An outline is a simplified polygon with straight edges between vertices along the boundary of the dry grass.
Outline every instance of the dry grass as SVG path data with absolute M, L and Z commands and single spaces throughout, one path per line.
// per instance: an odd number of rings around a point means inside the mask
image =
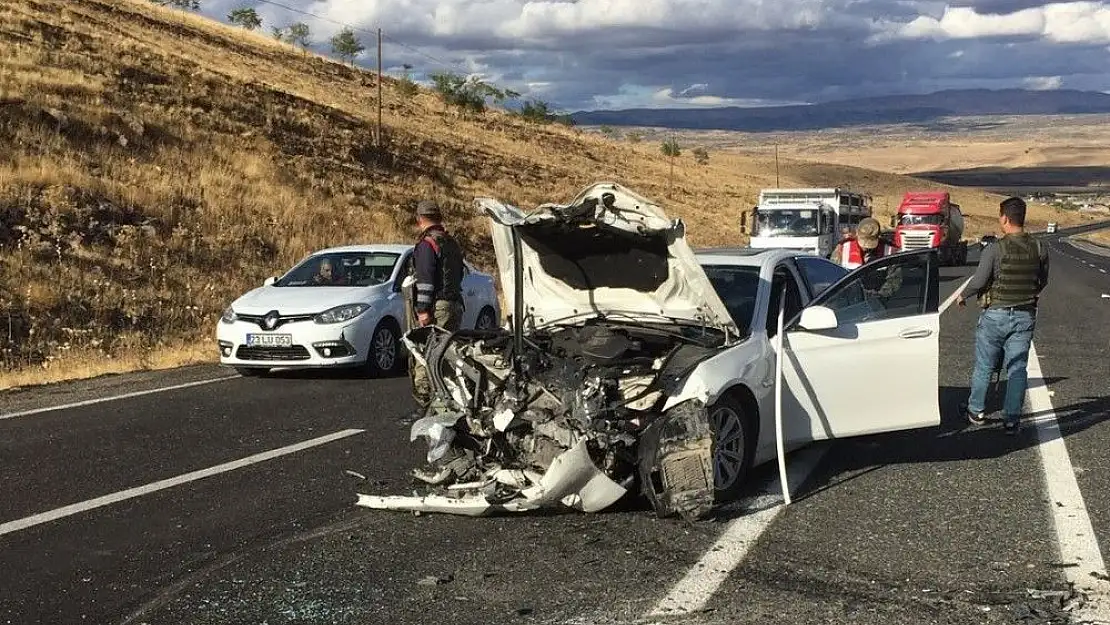
M 429 195 L 448 204 L 451 223 L 480 267 L 493 269 L 486 227 L 469 209 L 474 195 L 492 194 L 524 206 L 567 198 L 598 179 L 616 180 L 665 203 L 672 214 L 685 218 L 695 245 L 739 244 L 738 214 L 754 204 L 760 187 L 774 186 L 774 165 L 767 159 L 713 151 L 708 165 L 695 165 L 687 149 L 679 160 L 672 197 L 666 198 L 668 164 L 656 142 L 632 145 L 557 126 L 536 126 L 499 111 L 461 120 L 427 92 L 406 99 L 391 80 L 384 86 L 384 146 L 373 145 L 376 88 L 374 75 L 281 45 L 268 38 L 135 0 L 11 0 L 0 5 L 0 187 L 0 312 L 0 387 L 203 358 L 220 311 L 240 293 L 320 247 L 345 243 L 410 240 L 410 202 Z M 856 168 L 796 162 L 781 185 L 848 185 L 873 191 L 880 209 L 903 191 L 929 183 Z M 973 214 L 972 229 L 991 225 L 998 197 L 962 191 L 961 201 Z M 1050 213 L 1036 210 L 1030 220 L 1043 222 Z
M 1077 238 L 1101 245 L 1110 247 L 1110 229 L 1102 229 L 1077 237 Z

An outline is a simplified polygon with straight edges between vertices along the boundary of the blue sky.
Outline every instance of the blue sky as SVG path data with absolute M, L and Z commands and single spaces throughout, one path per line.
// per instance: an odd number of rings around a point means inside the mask
M 202 12 L 221 21 L 236 6 L 254 6 L 264 19 L 264 30 L 302 20 L 310 25 L 315 42 L 326 42 L 340 27 L 332 21 L 372 30 L 381 27 L 387 36 L 383 58 L 387 72 L 411 63 L 417 73 L 445 70 L 476 73 L 497 84 L 546 101 L 564 111 L 635 107 L 746 106 L 814 102 L 862 96 L 925 92 L 953 88 L 1061 88 L 1110 91 L 1110 1 L 1046 3 L 1033 0 L 958 0 L 952 3 L 927 0 L 275 0 L 283 4 L 327 18 L 318 20 L 253 0 L 202 0 Z M 371 66 L 376 63 L 371 37 L 360 34 L 368 48 L 359 61 Z M 420 52 L 393 44 L 397 40 Z

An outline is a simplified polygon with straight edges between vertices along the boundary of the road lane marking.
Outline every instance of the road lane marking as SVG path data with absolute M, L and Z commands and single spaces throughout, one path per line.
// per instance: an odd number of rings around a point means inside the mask
M 1105 579 L 1106 567 L 1065 442 L 1061 434 L 1051 399 L 1035 347 L 1031 345 L 1028 358 L 1027 372 L 1030 382 L 1026 394 L 1027 407 L 1030 413 L 1039 415 L 1033 427 L 1040 443 L 1037 447 L 1044 472 L 1048 498 L 1058 545 L 1066 579 L 1087 595 L 1088 602 L 1079 611 L 1078 615 L 1096 622 L 1110 621 L 1110 583 Z
M 972 275 L 967 278 L 942 304 L 939 309 L 939 312 L 942 313 L 950 307 L 955 302 L 974 276 Z
M 242 376 L 236 375 L 197 381 L 186 383 L 111 396 L 40 408 L 27 410 L 4 414 L 0 414 L 0 420 L 33 415 L 37 414 L 80 407 L 164 392 L 189 388 L 235 379 Z
M 742 561 L 761 535 L 784 508 L 779 479 L 777 475 L 757 495 L 743 500 L 737 508 L 743 515 L 730 522 L 717 540 L 689 570 L 686 574 L 645 617 L 649 618 L 686 614 L 701 610 L 729 575 Z M 804 483 L 828 450 L 827 444 L 798 451 L 789 464 L 787 473 L 792 495 Z M 744 514 L 743 509 L 756 509 L 754 513 Z
M 0 524 L 0 536 L 97 508 L 230 471 L 290 454 L 364 432 L 362 429 L 347 429 L 313 439 L 276 449 L 252 455 L 244 458 L 132 488 L 55 509 L 28 517 Z

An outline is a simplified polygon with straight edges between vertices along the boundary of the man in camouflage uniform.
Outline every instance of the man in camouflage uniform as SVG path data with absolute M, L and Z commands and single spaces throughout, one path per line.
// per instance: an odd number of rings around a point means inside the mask
M 456 331 L 460 327 L 463 313 L 462 282 L 464 267 L 464 255 L 458 243 L 446 230 L 440 209 L 434 201 L 423 200 L 418 203 L 416 213 L 416 224 L 420 233 L 412 255 L 409 274 L 415 278 L 415 283 L 405 290 L 406 313 L 409 329 L 434 325 L 450 331 Z M 410 368 L 414 397 L 423 408 L 430 400 L 430 386 L 426 369 L 410 358 Z
M 1004 235 L 995 243 L 983 249 L 976 272 L 959 297 L 959 306 L 966 306 L 965 299 L 978 296 L 983 307 L 976 332 L 975 361 L 968 401 L 963 407 L 967 419 L 974 424 L 984 423 L 985 399 L 991 376 L 1000 358 L 1007 372 L 1006 389 L 1002 412 L 1005 431 L 1009 434 L 1017 433 L 1027 385 L 1027 361 L 1035 326 L 1039 297 L 1048 280 L 1049 259 L 1046 249 L 1033 237 L 1024 231 L 1026 204 L 1021 198 L 1011 197 L 1000 204 L 999 224 Z

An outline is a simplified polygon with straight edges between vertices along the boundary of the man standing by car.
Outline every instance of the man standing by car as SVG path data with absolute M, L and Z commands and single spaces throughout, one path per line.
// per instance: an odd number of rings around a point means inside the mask
M 975 355 L 976 359 L 971 380 L 971 390 L 967 403 L 962 406 L 966 419 L 975 424 L 984 423 L 985 399 L 991 375 L 1001 357 L 1007 372 L 1006 392 L 1002 410 L 1005 432 L 1009 434 L 1017 433 L 1027 384 L 1027 359 L 1035 327 L 1037 306 L 1040 294 L 1047 283 L 1049 264 L 1047 250 L 1033 237 L 1024 231 L 1026 204 L 1021 198 L 1011 197 L 1000 203 L 999 222 L 1003 235 L 997 242 L 984 248 L 976 272 L 959 297 L 959 306 L 966 306 L 965 300 L 976 295 L 983 298 L 985 305 L 981 313 L 976 333 Z
M 422 327 L 435 325 L 450 331 L 459 330 L 463 313 L 462 282 L 464 263 L 463 251 L 457 242 L 446 230 L 439 205 L 429 200 L 423 200 L 418 203 L 416 211 L 416 225 L 420 233 L 412 255 L 411 274 L 415 279 L 413 294 L 407 302 L 415 313 L 409 316 L 410 327 Z M 410 361 L 414 398 L 425 407 L 430 399 L 430 387 L 426 370 L 414 361 Z
M 867 262 L 891 253 L 891 246 L 880 240 L 881 227 L 878 221 L 869 217 L 860 221 L 855 236 L 849 236 L 841 241 L 834 250 L 831 260 L 845 268 L 852 270 L 861 266 Z

